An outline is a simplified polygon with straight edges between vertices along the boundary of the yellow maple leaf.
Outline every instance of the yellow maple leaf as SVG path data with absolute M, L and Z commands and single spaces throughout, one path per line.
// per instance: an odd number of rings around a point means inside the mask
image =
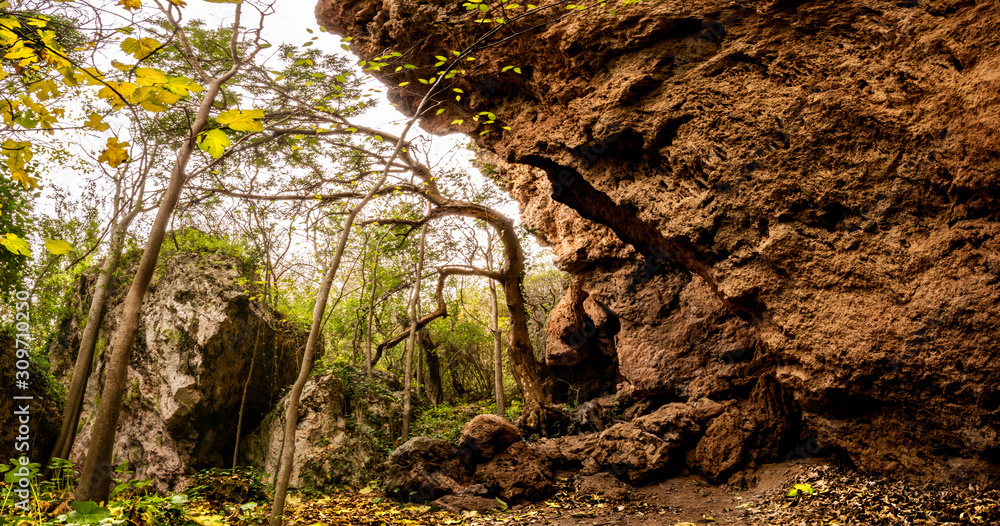
M 46 248 L 49 252 L 55 255 L 61 255 L 69 253 L 73 250 L 73 246 L 65 240 L 44 239 Z
M 228 126 L 230 129 L 238 131 L 255 132 L 263 131 L 263 126 L 258 120 L 265 116 L 264 110 L 259 109 L 251 110 L 230 110 L 220 113 L 216 120 L 221 124 Z
M 40 80 L 29 85 L 28 90 L 29 92 L 34 93 L 38 100 L 43 101 L 47 100 L 50 98 L 58 97 L 60 93 L 57 86 L 53 80 Z
M 0 237 L 0 244 L 13 254 L 31 257 L 30 247 L 26 241 L 20 238 L 16 234 L 8 233 Z
M 88 120 L 84 122 L 84 126 L 85 126 L 98 131 L 107 131 L 111 126 L 103 122 L 102 118 L 99 114 L 95 113 L 91 113 Z
M 167 82 L 167 76 L 163 71 L 153 68 L 136 68 L 136 83 L 140 86 L 153 86 L 159 84 L 163 84 Z
M 18 61 L 18 66 L 23 67 L 37 61 L 38 57 L 32 49 L 24 45 L 24 42 L 19 40 L 14 45 L 10 47 L 4 55 L 4 58 L 14 61 Z
M 129 159 L 129 154 L 125 149 L 129 147 L 129 142 L 121 142 L 115 137 L 110 137 L 107 142 L 107 149 L 99 156 L 98 161 L 106 163 L 113 168 L 118 166 L 125 162 Z
M 25 186 L 25 190 L 30 190 L 34 188 L 39 188 L 41 187 L 37 184 L 37 180 L 29 175 L 25 170 L 15 170 L 12 175 L 13 179 L 20 182 Z
M 154 39 L 150 38 L 145 38 L 137 39 L 130 37 L 122 41 L 120 46 L 122 50 L 140 60 L 145 58 L 159 48 L 160 43 Z
M 164 84 L 163 82 L 163 87 L 173 93 L 180 96 L 187 96 L 189 91 L 193 91 L 198 92 L 204 90 L 201 86 L 186 77 L 176 77 L 170 76 Z
M 130 11 L 135 10 L 139 10 L 142 5 L 140 0 L 121 0 L 116 4 L 123 6 L 123 8 Z
M 15 173 L 20 170 L 23 171 L 28 162 L 32 159 L 33 155 L 31 148 L 31 143 L 27 141 L 15 141 L 11 139 L 7 139 L 2 146 L 2 153 L 5 158 L 5 162 L 12 173 Z

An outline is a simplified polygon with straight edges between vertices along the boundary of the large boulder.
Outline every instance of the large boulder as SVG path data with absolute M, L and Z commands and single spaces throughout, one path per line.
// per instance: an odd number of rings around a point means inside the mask
M 429 437 L 419 436 L 410 439 L 394 451 L 386 462 L 385 491 L 388 496 L 408 502 L 429 502 L 446 495 L 457 493 L 473 482 L 473 467 L 469 456 L 453 445 L 443 440 Z
M 138 477 L 152 479 L 159 490 L 180 490 L 196 469 L 231 466 L 238 433 L 249 434 L 278 400 L 281 390 L 294 381 L 298 362 L 296 354 L 303 346 L 305 333 L 251 299 L 245 264 L 237 258 L 223 253 L 175 252 L 160 263 L 143 305 L 139 327 L 128 370 L 127 387 L 113 451 L 117 461 L 128 461 Z M 122 313 L 122 303 L 129 281 L 120 277 L 109 289 L 109 305 L 99 335 L 94 368 L 86 391 L 79 432 L 70 455 L 79 465 L 90 444 L 91 428 L 106 374 L 111 341 Z M 49 349 L 53 372 L 67 385 L 79 345 L 81 316 L 68 316 L 61 324 Z M 70 302 L 79 313 L 90 303 L 89 275 Z M 134 270 L 126 266 L 123 276 Z
M 516 426 L 500 416 L 487 414 L 482 414 L 475 417 L 462 427 L 458 445 L 462 448 L 467 448 L 474 457 L 487 460 L 504 451 L 511 445 L 522 440 L 520 433 Z
M 537 500 L 545 498 L 555 492 L 555 477 L 550 464 L 545 457 L 523 442 L 517 442 L 487 462 L 476 467 L 475 477 L 477 481 L 508 503 L 516 503 L 528 500 Z

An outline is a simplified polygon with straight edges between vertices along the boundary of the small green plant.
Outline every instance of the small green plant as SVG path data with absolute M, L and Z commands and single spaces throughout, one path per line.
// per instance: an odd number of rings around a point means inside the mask
M 116 501 L 124 500 L 135 496 L 139 496 L 145 493 L 147 488 L 152 484 L 152 480 L 131 479 L 125 480 L 126 475 L 133 475 L 135 472 L 128 469 L 128 461 L 125 461 L 116 467 L 115 472 L 119 475 L 112 479 L 115 483 L 115 487 L 111 490 L 110 498 Z
M 81 502 L 77 501 L 72 503 L 73 510 L 64 516 L 64 520 L 68 523 L 75 524 L 96 524 L 111 516 L 111 512 L 108 508 L 100 506 L 92 501 L 85 501 Z
M 808 484 L 796 484 L 786 492 L 786 498 L 793 500 L 797 500 L 803 496 L 814 496 L 815 490 Z
M 225 504 L 255 502 L 264 502 L 269 500 L 269 488 L 260 482 L 263 474 L 249 467 L 238 467 L 234 470 L 214 468 L 197 472 L 193 480 L 194 485 L 185 492 L 192 498 L 206 500 L 213 509 L 223 509 Z

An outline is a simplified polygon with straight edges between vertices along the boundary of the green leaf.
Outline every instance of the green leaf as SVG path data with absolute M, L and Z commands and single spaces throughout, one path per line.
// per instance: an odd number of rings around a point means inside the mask
M 66 518 L 68 523 L 85 524 L 93 524 L 98 523 L 112 514 L 109 509 L 98 505 L 92 501 L 87 501 L 81 502 L 77 501 L 72 503 L 73 511 L 67 514 Z
M 160 47 L 160 43 L 154 39 L 150 38 L 134 39 L 136 38 L 129 37 L 124 40 L 120 46 L 122 50 L 138 59 L 144 59 Z
M 0 236 L 0 244 L 10 252 L 16 255 L 22 255 L 31 257 L 30 248 L 28 244 L 25 240 L 20 238 L 15 234 L 11 233 L 8 233 L 3 236 Z
M 153 86 L 159 84 L 165 84 L 167 81 L 167 76 L 163 71 L 153 68 L 136 68 L 136 79 L 135 83 L 141 86 Z
M 176 77 L 168 76 L 166 82 L 162 84 L 163 88 L 177 95 L 184 96 L 188 95 L 189 91 L 199 92 L 203 90 L 201 86 L 194 82 L 190 79 L 182 76 Z
M 47 250 L 54 255 L 61 255 L 69 253 L 73 250 L 73 246 L 68 242 L 63 240 L 45 239 L 45 245 Z
M 216 120 L 220 123 L 236 131 L 257 132 L 263 131 L 263 127 L 261 123 L 256 120 L 265 117 L 264 111 L 259 109 L 245 111 L 241 110 L 231 110 L 220 113 Z
M 206 152 L 214 158 L 219 158 L 227 147 L 231 146 L 231 141 L 227 135 L 221 129 L 211 129 L 213 130 L 204 131 L 198 135 L 198 143 L 199 149 Z

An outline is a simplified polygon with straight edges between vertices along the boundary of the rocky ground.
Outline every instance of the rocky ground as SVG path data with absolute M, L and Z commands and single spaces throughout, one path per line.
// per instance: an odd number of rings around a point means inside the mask
M 624 489 L 613 483 L 599 484 L 568 472 L 559 474 L 559 491 L 550 498 L 536 503 L 479 512 L 452 512 L 427 504 L 400 505 L 374 490 L 346 491 L 318 500 L 295 500 L 289 512 L 293 523 L 372 525 L 380 524 L 475 525 L 651 525 L 684 526 L 703 524 L 736 525 L 919 525 L 1000 524 L 1000 491 L 969 487 L 923 487 L 894 480 L 865 477 L 820 458 L 786 463 L 769 464 L 747 474 L 745 480 L 752 486 L 748 489 L 714 486 L 695 476 L 676 477 L 639 488 Z M 799 483 L 800 495 L 793 498 L 786 494 Z

